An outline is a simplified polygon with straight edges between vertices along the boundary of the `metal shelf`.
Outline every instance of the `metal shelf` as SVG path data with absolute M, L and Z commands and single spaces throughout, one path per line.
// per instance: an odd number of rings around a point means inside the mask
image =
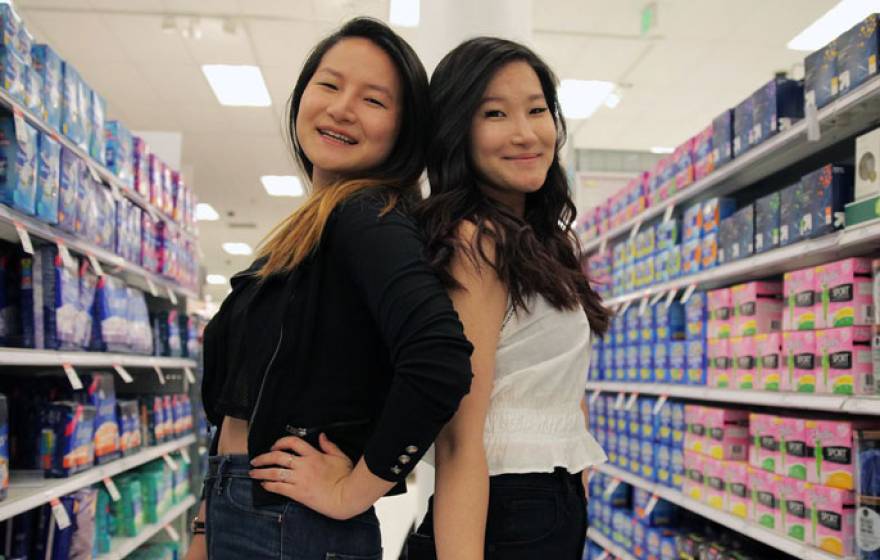
M 749 521 L 725 512 L 716 509 L 708 505 L 685 496 L 679 491 L 649 482 L 626 471 L 603 463 L 596 468 L 600 471 L 622 481 L 650 492 L 663 499 L 698 514 L 719 524 L 802 560 L 841 560 L 841 558 L 817 548 L 796 541 L 783 536 Z
M 195 435 L 188 435 L 182 438 L 156 446 L 146 448 L 135 454 L 112 461 L 67 478 L 57 479 L 45 479 L 41 471 L 12 471 L 10 484 L 7 497 L 0 505 L 0 520 L 7 519 L 47 503 L 52 500 L 99 482 L 107 478 L 135 468 L 170 453 L 196 443 Z
M 613 307 L 655 296 L 660 293 L 683 289 L 693 284 L 705 288 L 712 288 L 735 283 L 748 281 L 877 250 L 880 245 L 880 223 L 870 222 L 814 239 L 804 241 L 718 266 L 711 269 L 656 285 L 624 295 L 605 300 L 606 306 Z
M 68 364 L 75 366 L 108 367 L 115 365 L 126 367 L 136 367 L 151 368 L 155 366 L 165 369 L 182 369 L 188 367 L 194 369 L 198 366 L 195 360 L 190 359 L 114 353 L 61 351 L 10 348 L 0 348 L 0 366 L 61 366 Z
M 594 529 L 590 528 L 587 531 L 587 537 L 615 557 L 624 560 L 637 560 L 636 557 L 631 554 Z
M 764 179 L 841 141 L 880 124 L 880 75 L 819 110 L 817 114 L 822 137 L 817 141 L 807 140 L 807 119 L 802 119 L 787 130 L 781 132 L 729 162 L 705 178 L 687 187 L 670 198 L 653 206 L 631 219 L 592 240 L 583 241 L 582 248 L 587 253 L 592 252 L 600 247 L 603 241 L 611 240 L 631 232 L 635 225 L 644 223 L 663 214 L 669 205 L 678 206 L 690 201 L 715 196 L 723 196 Z
M 706 401 L 712 401 L 795 409 L 816 410 L 863 415 L 873 415 L 880 416 L 880 397 L 810 394 L 749 390 L 727 389 L 683 385 L 648 383 L 587 381 L 587 390 L 614 393 L 634 393 Z
M 187 512 L 196 503 L 196 499 L 194 495 L 190 494 L 181 502 L 175 505 L 160 519 L 158 523 L 146 525 L 136 537 L 120 538 L 114 538 L 111 542 L 111 549 L 108 553 L 97 556 L 97 560 L 121 560 L 126 557 L 171 523 Z

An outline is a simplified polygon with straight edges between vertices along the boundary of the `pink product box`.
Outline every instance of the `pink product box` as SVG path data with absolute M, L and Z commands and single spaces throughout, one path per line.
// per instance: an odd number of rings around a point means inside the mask
M 774 333 L 763 333 L 755 336 L 756 354 L 756 386 L 759 390 L 772 391 L 788 391 L 787 375 L 783 375 L 784 365 L 782 350 L 782 333 L 776 332 Z
M 855 498 L 853 492 L 841 489 L 814 485 L 811 489 L 813 513 L 815 521 L 813 525 L 813 543 L 816 547 L 841 557 L 852 557 L 855 553 Z
M 813 443 L 816 473 L 811 482 L 816 481 L 822 485 L 847 490 L 853 490 L 855 477 L 855 457 L 854 438 L 856 430 L 867 426 L 856 422 L 839 420 L 806 420 L 806 427 L 808 436 Z
M 781 462 L 781 457 L 779 441 L 779 425 L 774 423 L 775 416 L 755 413 L 749 415 L 749 433 L 752 439 L 752 444 L 749 449 L 749 463 L 755 467 L 770 472 L 776 472 L 776 465 Z
M 807 482 L 786 477 L 781 478 L 779 490 L 782 513 L 782 522 L 781 533 L 790 538 L 809 545 L 813 545 L 812 516 L 812 493 L 813 485 Z
M 693 139 L 689 139 L 677 147 L 673 154 L 674 164 L 676 168 L 675 181 L 676 190 L 679 191 L 691 185 L 694 181 L 694 168 L 692 155 L 693 145 Z
M 774 531 L 781 532 L 782 522 L 782 511 L 780 507 L 780 487 L 782 477 L 773 473 L 757 469 L 752 471 L 751 484 L 755 501 L 754 516 L 753 521 L 765 528 Z
M 707 303 L 709 316 L 708 333 L 708 338 L 729 338 L 731 334 L 733 318 L 731 290 L 727 288 L 707 292 Z
M 163 165 L 160 159 L 155 154 L 151 153 L 148 156 L 149 195 L 149 202 L 155 207 L 161 209 L 162 205 L 162 195 Z
M 819 371 L 816 356 L 816 339 L 814 331 L 792 331 L 783 333 L 783 353 L 785 357 L 788 377 L 787 383 L 792 391 L 803 393 L 815 393 L 817 389 L 817 375 Z
M 707 453 L 707 442 L 708 434 L 706 421 L 707 407 L 701 405 L 685 404 L 685 417 L 686 431 L 685 435 L 684 448 L 689 451 L 703 454 Z
M 749 437 L 748 418 L 748 412 L 743 410 L 707 407 L 703 412 L 703 419 L 706 429 L 705 454 L 717 460 L 747 460 Z
M 785 273 L 784 278 L 784 295 L 786 307 L 783 319 L 783 331 L 812 330 L 816 328 L 817 312 L 821 309 L 817 300 L 817 289 L 815 268 L 804 269 Z
M 872 337 L 871 327 L 862 326 L 858 327 L 845 327 L 820 330 L 816 332 L 817 355 L 821 356 L 821 374 L 818 379 L 821 392 L 846 395 L 874 395 L 876 389 L 871 345 Z
M 867 258 L 851 258 L 816 267 L 816 279 L 821 311 L 818 315 L 816 328 L 829 328 L 849 326 L 869 325 L 873 324 L 873 301 L 872 294 L 871 261 Z
M 782 330 L 782 314 L 784 306 L 782 299 L 783 285 L 777 282 L 752 282 L 731 287 L 732 305 L 735 311 L 732 336 L 750 336 L 761 333 L 778 331 Z
M 706 177 L 714 170 L 715 166 L 713 154 L 713 126 L 709 125 L 694 137 L 693 141 L 694 145 L 694 180 L 698 181 Z
M 753 502 L 749 484 L 749 471 L 750 467 L 747 463 L 739 461 L 724 461 L 726 486 L 727 488 L 726 506 L 725 510 L 734 515 L 744 519 L 749 519 Z
M 780 458 L 776 463 L 775 473 L 794 479 L 806 481 L 811 478 L 810 471 L 815 471 L 815 461 L 813 455 L 813 444 L 810 438 L 810 433 L 806 427 L 806 420 L 801 418 L 773 417 L 774 432 L 779 437 Z M 816 478 L 812 476 L 811 482 L 815 482 Z
M 727 495 L 725 487 L 726 470 L 724 461 L 711 458 L 704 458 L 704 482 L 705 500 L 707 504 L 716 509 L 723 511 L 727 509 Z
M 150 198 L 150 189 L 149 160 L 150 150 L 147 144 L 142 138 L 135 136 L 133 139 L 133 157 L 134 179 L 134 187 L 136 192 L 146 199 Z
M 757 385 L 756 377 L 757 369 L 757 348 L 755 337 L 751 336 L 735 337 L 730 339 L 730 350 L 733 357 L 733 388 L 744 389 L 754 389 Z
M 686 450 L 684 453 L 684 459 L 685 475 L 682 490 L 683 494 L 697 501 L 703 502 L 705 495 L 705 478 L 704 471 L 706 458 L 701 454 Z
M 162 170 L 162 196 L 160 210 L 169 215 L 171 214 L 173 210 L 172 206 L 173 202 L 173 198 L 172 171 L 170 167 L 163 163 Z
M 710 387 L 723 388 L 729 388 L 731 384 L 733 369 L 732 355 L 730 351 L 730 341 L 726 339 L 714 339 L 710 338 L 707 343 L 708 369 L 708 376 L 707 383 Z

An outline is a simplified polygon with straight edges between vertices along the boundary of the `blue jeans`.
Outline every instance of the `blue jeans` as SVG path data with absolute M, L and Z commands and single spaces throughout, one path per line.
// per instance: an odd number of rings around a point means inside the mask
M 581 560 L 585 542 L 587 525 L 586 514 L 586 498 L 580 474 L 571 474 L 558 467 L 553 473 L 506 474 L 491 477 L 484 552 L 486 560 Z M 427 515 L 418 530 L 407 539 L 405 557 L 409 560 L 435 560 L 436 556 L 433 528 L 433 496 L 429 502 Z
M 210 456 L 208 474 L 205 484 L 205 497 L 207 501 L 206 534 L 209 560 L 244 559 L 314 560 L 381 560 L 382 554 L 379 523 L 373 508 L 349 520 L 341 521 L 331 519 L 291 500 L 279 505 L 255 507 L 251 495 L 252 480 L 247 474 L 251 468 L 247 456 L 242 455 Z

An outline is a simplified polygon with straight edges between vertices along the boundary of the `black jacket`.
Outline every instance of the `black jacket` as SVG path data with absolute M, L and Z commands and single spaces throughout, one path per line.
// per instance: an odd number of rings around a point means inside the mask
M 425 260 L 423 240 L 411 219 L 396 209 L 380 217 L 386 199 L 376 192 L 356 196 L 333 211 L 317 251 L 292 273 L 276 276 L 261 284 L 254 278 L 261 261 L 233 279 L 233 290 L 205 331 L 203 401 L 210 422 L 218 426 L 226 414 L 252 419 L 248 442 L 251 457 L 266 452 L 277 439 L 288 434 L 300 435 L 314 444 L 322 430 L 356 463 L 362 455 L 372 474 L 399 484 L 392 493 L 406 490 L 403 482 L 455 411 L 471 385 L 471 347 L 444 288 Z M 255 501 L 267 504 L 281 499 L 254 484 Z M 246 395 L 236 394 L 235 387 L 245 387 Z

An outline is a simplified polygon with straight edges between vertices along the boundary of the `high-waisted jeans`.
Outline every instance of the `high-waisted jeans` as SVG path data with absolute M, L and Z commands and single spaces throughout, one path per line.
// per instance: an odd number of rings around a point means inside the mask
M 209 471 L 205 484 L 205 497 L 207 501 L 206 532 L 209 560 L 246 559 L 312 560 L 381 560 L 382 553 L 379 523 L 373 508 L 351 519 L 344 521 L 331 519 L 291 500 L 287 500 L 282 504 L 258 507 L 253 505 L 251 494 L 252 479 L 247 475 L 251 467 L 246 455 L 212 456 L 209 461 Z

